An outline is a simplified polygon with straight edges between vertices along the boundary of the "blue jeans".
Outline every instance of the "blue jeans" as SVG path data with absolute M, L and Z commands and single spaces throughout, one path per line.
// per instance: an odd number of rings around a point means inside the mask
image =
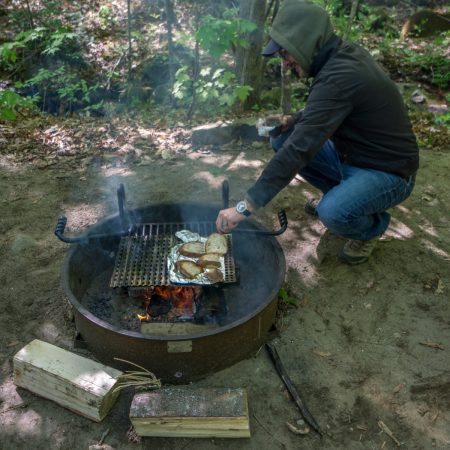
M 333 143 L 329 139 L 306 168 L 300 169 L 299 174 L 312 185 L 321 190 L 324 194 L 316 209 L 319 219 L 333 233 L 350 239 L 361 240 L 369 240 L 384 233 L 388 227 L 390 220 L 390 215 L 387 210 L 408 198 L 414 187 L 414 177 L 405 178 L 383 171 L 352 166 L 341 161 Z M 275 152 L 281 148 L 284 142 L 290 135 L 289 131 L 270 141 Z

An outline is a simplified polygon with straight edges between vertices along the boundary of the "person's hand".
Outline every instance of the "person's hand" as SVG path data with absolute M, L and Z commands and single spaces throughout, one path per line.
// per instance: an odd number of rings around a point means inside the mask
M 295 123 L 295 119 L 293 115 L 287 115 L 278 114 L 274 115 L 270 115 L 265 118 L 265 125 L 268 126 L 280 126 L 282 127 L 281 132 L 284 132 L 293 127 Z
M 219 212 L 216 221 L 216 227 L 218 232 L 223 233 L 228 233 L 238 225 L 241 221 L 246 219 L 246 216 L 240 213 L 238 213 L 234 207 L 230 208 L 224 209 Z

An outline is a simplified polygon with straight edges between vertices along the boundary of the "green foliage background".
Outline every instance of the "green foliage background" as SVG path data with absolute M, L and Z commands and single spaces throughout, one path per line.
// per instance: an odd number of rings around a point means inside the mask
M 143 2 L 132 18 L 131 47 L 133 59 L 130 63 L 132 73 L 127 73 L 128 51 L 125 14 L 116 1 L 102 1 L 100 5 L 89 5 L 89 14 L 65 10 L 61 2 L 43 1 L 41 8 L 33 8 L 31 18 L 25 9 L 8 9 L 9 28 L 16 31 L 14 38 L 0 43 L 0 72 L 9 83 L 7 88 L 0 91 L 0 120 L 13 122 L 22 111 L 40 111 L 58 114 L 104 114 L 105 102 L 114 102 L 130 110 L 138 110 L 145 114 L 160 114 L 161 107 L 165 108 L 168 116 L 182 114 L 192 109 L 199 120 L 215 114 L 232 114 L 235 106 L 243 103 L 254 87 L 238 83 L 234 70 L 236 49 L 249 46 L 246 37 L 257 27 L 253 22 L 239 18 L 238 9 L 225 7 L 215 2 L 174 2 L 180 21 L 174 28 L 175 66 L 173 86 L 166 77 L 163 85 L 150 86 L 150 95 L 146 80 L 141 77 L 143 62 L 155 61 L 153 73 L 169 61 L 166 36 L 157 43 L 155 36 L 165 24 L 164 8 Z M 449 88 L 450 61 L 448 57 L 449 34 L 445 33 L 418 46 L 400 40 L 394 8 L 389 16 L 362 3 L 348 38 L 361 43 L 378 56 L 394 77 L 400 74 L 445 92 Z M 338 34 L 343 34 L 348 25 L 348 11 L 344 8 L 341 0 L 315 0 L 330 13 Z M 266 74 L 275 86 L 280 83 L 275 76 L 281 61 L 276 58 L 266 65 Z M 264 98 L 252 108 L 277 107 L 275 98 L 264 104 Z M 297 109 L 305 99 L 303 93 L 296 97 L 295 89 L 292 102 Z M 200 13 L 196 22 L 193 15 L 194 5 Z M 271 14 L 266 19 L 266 32 L 270 28 Z M 448 125 L 446 117 L 438 119 Z

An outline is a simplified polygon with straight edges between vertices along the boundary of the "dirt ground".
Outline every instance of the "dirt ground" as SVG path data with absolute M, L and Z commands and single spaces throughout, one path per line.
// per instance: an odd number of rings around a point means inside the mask
M 251 439 L 202 439 L 136 438 L 130 431 L 128 412 L 132 394 L 125 392 L 102 423 L 95 423 L 14 385 L 12 370 L 13 355 L 35 338 L 72 350 L 75 328 L 61 284 L 61 265 L 69 247 L 52 235 L 58 215 L 67 214 L 69 231 L 80 232 L 106 215 L 116 213 L 115 193 L 119 183 L 124 183 L 129 204 L 136 207 L 153 202 L 193 200 L 219 203 L 221 181 L 229 179 L 231 201 L 239 200 L 271 155 L 268 144 L 231 145 L 194 150 L 186 142 L 181 150 L 167 156 L 167 148 L 137 162 L 119 156 L 114 160 L 93 158 L 88 152 L 79 157 L 59 153 L 53 160 L 37 158 L 19 162 L 4 149 L 0 155 L 0 259 L 0 449 L 84 449 L 98 443 L 105 431 L 104 444 L 120 450 L 141 449 L 394 449 L 397 441 L 406 449 L 450 449 L 450 226 L 448 176 L 450 164 L 449 150 L 423 149 L 415 191 L 405 203 L 392 210 L 392 224 L 369 263 L 351 268 L 338 262 L 336 255 L 343 241 L 328 234 L 322 224 L 303 213 L 304 200 L 317 193 L 302 180 L 294 180 L 256 219 L 270 226 L 276 226 L 276 211 L 285 207 L 289 221 L 288 230 L 278 238 L 287 259 L 285 289 L 298 305 L 284 308 L 273 341 L 291 378 L 325 434 L 321 439 L 314 431 L 299 436 L 290 431 L 285 422 L 295 423 L 301 417 L 264 349 L 254 356 L 194 384 L 198 386 L 245 388 L 248 392 Z M 379 427 L 380 420 L 390 429 L 395 440 Z

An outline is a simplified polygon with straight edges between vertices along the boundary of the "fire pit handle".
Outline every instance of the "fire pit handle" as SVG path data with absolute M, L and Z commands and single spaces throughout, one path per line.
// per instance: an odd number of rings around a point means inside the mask
M 64 236 L 64 233 L 67 222 L 67 218 L 64 216 L 60 216 L 58 219 L 57 224 L 55 228 L 54 234 L 62 241 L 66 243 L 77 243 L 86 240 L 85 236 L 71 237 L 71 238 Z
M 277 236 L 285 232 L 287 228 L 288 224 L 288 221 L 286 213 L 284 209 L 283 209 L 279 211 L 278 212 L 278 218 L 280 226 L 280 229 L 275 232 L 273 232 L 273 235 Z
M 82 234 L 78 236 L 72 237 L 68 237 L 64 236 L 64 233 L 67 222 L 67 218 L 64 216 L 59 216 L 57 223 L 54 233 L 62 242 L 69 243 L 86 243 L 92 240 L 110 239 L 115 238 L 119 238 L 127 234 L 127 231 L 123 231 L 107 233 L 99 234 Z
M 227 209 L 229 206 L 229 184 L 227 180 L 224 180 L 222 184 L 222 193 L 223 209 Z
M 286 213 L 284 209 L 283 209 L 278 212 L 278 218 L 280 226 L 279 230 L 272 231 L 268 231 L 257 229 L 242 229 L 238 228 L 233 230 L 232 233 L 250 233 L 262 235 L 273 236 L 278 236 L 286 231 L 288 225 L 288 221 Z

